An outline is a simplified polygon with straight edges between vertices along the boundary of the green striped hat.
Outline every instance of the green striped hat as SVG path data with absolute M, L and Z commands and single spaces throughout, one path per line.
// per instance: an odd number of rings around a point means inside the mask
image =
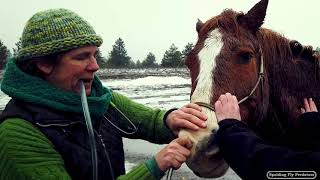
M 80 47 L 88 45 L 95 45 L 99 47 L 102 43 L 102 38 L 96 34 L 94 30 L 90 24 L 78 15 L 70 10 L 64 9 L 51 9 L 45 11 L 39 12 L 32 16 L 28 21 L 23 31 L 21 39 L 21 48 L 18 53 L 17 58 L 20 61 L 29 59 L 35 57 L 39 57 L 51 54 L 69 50 Z

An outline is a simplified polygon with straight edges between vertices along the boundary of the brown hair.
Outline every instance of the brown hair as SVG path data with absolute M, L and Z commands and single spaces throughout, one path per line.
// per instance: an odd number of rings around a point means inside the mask
M 60 61 L 65 52 L 61 52 L 57 53 L 44 56 L 31 58 L 31 59 L 19 61 L 17 62 L 17 66 L 24 72 L 30 75 L 35 76 L 42 78 L 44 78 L 44 74 L 37 66 L 36 62 L 43 61 L 44 61 L 49 64 L 52 64 L 53 66 L 57 65 Z

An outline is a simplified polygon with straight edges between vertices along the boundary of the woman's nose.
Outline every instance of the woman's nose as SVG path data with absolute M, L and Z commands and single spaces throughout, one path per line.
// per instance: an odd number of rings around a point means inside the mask
M 89 65 L 88 63 L 87 69 L 91 71 L 96 71 L 100 68 L 97 62 L 97 59 L 94 57 L 93 56 L 90 60 Z

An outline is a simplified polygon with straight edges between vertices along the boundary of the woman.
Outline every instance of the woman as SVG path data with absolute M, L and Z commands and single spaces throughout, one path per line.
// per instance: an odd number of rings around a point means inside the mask
M 297 140 L 297 143 L 304 144 L 308 147 L 303 150 L 293 149 L 287 147 L 270 145 L 256 135 L 245 123 L 241 122 L 241 118 L 237 98 L 229 93 L 227 93 L 223 95 L 222 94 L 215 104 L 215 108 L 219 126 L 219 130 L 215 136 L 220 149 L 223 156 L 232 169 L 244 180 L 249 179 L 255 180 L 260 179 L 268 179 L 272 178 L 272 171 L 275 171 L 274 175 L 276 176 L 276 172 L 283 171 L 286 176 L 286 172 L 291 171 L 312 171 L 313 174 L 312 179 L 316 175 L 320 173 L 320 156 L 319 139 L 320 115 L 317 111 L 316 105 L 312 99 L 304 99 L 304 108 L 300 119 L 302 126 L 299 132 L 298 132 L 301 136 L 302 143 Z M 310 149 L 310 144 L 313 143 L 313 146 L 316 140 L 318 145 Z M 297 175 L 291 178 L 304 178 Z
M 37 13 L 27 22 L 22 35 L 22 46 L 16 58 L 9 60 L 2 82 L 1 89 L 12 98 L 7 105 L 0 118 L 0 179 L 88 179 L 95 177 L 93 167 L 90 144 L 80 96 L 82 81 L 87 98 L 94 131 L 97 156 L 97 173 L 98 179 L 160 179 L 169 168 L 179 168 L 189 155 L 192 145 L 189 139 L 175 139 L 179 128 L 187 128 L 195 130 L 205 126 L 204 121 L 206 117 L 201 111 L 200 107 L 194 104 L 188 104 L 182 108 L 165 111 L 150 108 L 134 102 L 119 93 L 114 92 L 103 86 L 95 73 L 99 68 L 96 59 L 97 52 L 102 40 L 88 23 L 72 11 L 64 9 L 54 9 Z M 151 159 L 139 165 L 125 175 L 122 137 L 143 139 L 155 143 L 170 143 Z

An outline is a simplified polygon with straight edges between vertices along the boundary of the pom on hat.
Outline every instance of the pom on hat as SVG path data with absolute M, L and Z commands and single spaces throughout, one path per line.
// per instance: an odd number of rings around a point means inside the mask
M 21 48 L 18 53 L 17 58 L 18 61 L 26 60 L 34 57 L 38 57 L 48 55 L 55 53 L 66 51 L 76 48 L 88 45 L 95 45 L 99 47 L 102 43 L 102 38 L 96 34 L 94 30 L 90 24 L 78 15 L 70 10 L 64 9 L 52 9 L 40 12 L 39 12 L 32 16 L 28 21 L 23 31 L 21 39 Z

